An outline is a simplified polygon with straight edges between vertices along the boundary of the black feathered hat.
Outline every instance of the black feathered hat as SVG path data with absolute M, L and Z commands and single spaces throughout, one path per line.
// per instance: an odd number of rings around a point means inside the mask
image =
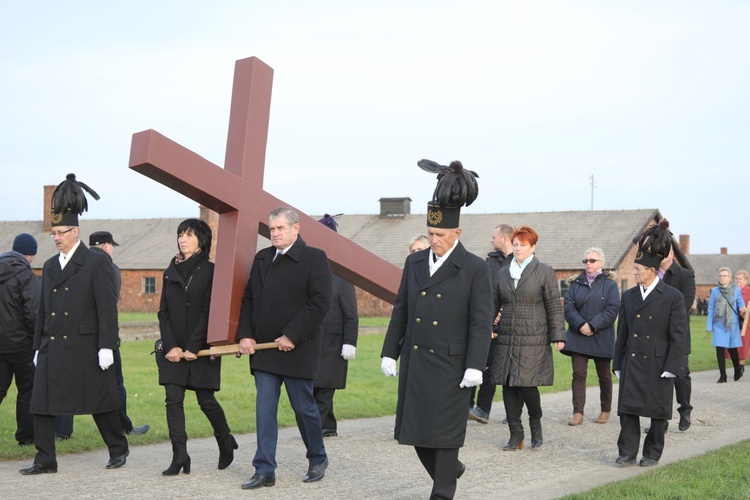
M 672 234 L 669 230 L 669 223 L 667 219 L 662 218 L 657 225 L 651 225 L 632 241 L 637 246 L 637 250 L 634 262 L 641 265 L 658 269 L 661 263 L 669 254 L 672 247 Z
M 418 166 L 428 172 L 437 173 L 438 182 L 433 195 L 432 201 L 428 203 L 427 226 L 441 228 L 459 228 L 460 214 L 460 207 L 471 205 L 478 195 L 478 184 L 476 180 L 478 176 L 475 172 L 465 169 L 460 161 L 454 161 L 448 166 L 443 166 L 433 161 L 424 159 L 418 162 Z
M 100 198 L 98 194 L 88 186 L 82 182 L 76 180 L 76 175 L 71 173 L 66 176 L 66 180 L 60 183 L 52 194 L 51 209 L 52 214 L 51 221 L 51 226 L 78 226 L 78 216 L 88 209 L 88 205 L 84 190 L 90 194 L 94 199 L 99 200 Z

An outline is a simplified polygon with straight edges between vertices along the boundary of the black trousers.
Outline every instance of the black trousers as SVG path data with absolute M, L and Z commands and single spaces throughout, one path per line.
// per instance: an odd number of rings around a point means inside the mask
M 19 352 L 0 354 L 0 404 L 4 400 L 14 376 L 17 390 L 16 407 L 16 419 L 17 429 L 15 433 L 15 439 L 19 442 L 34 442 L 34 427 L 33 418 L 29 411 L 35 368 L 33 364 L 34 351 L 30 348 Z
M 165 392 L 166 414 L 170 440 L 173 443 L 186 444 L 187 436 L 185 423 L 184 402 L 186 387 L 178 384 L 164 384 Z M 207 417 L 213 428 L 215 437 L 220 438 L 226 437 L 230 431 L 224 412 L 214 395 L 215 391 L 207 389 L 194 389 L 200 409 Z
M 313 388 L 313 395 L 320 413 L 320 418 L 323 431 L 324 430 L 337 430 L 337 421 L 334 413 L 333 400 L 336 389 L 330 388 Z
M 457 485 L 457 478 L 459 448 L 453 448 L 447 449 L 419 447 L 415 446 L 415 450 L 421 462 L 428 473 L 433 480 L 433 488 L 429 499 L 453 499 L 454 497 Z
M 542 417 L 542 411 L 539 391 L 537 387 L 519 387 L 503 386 L 503 401 L 505 406 L 506 414 L 509 422 L 514 421 L 520 421 L 524 404 L 526 405 L 528 415 L 530 419 L 538 419 Z
M 476 405 L 488 414 L 490 414 L 496 390 L 496 384 L 492 382 L 491 371 L 494 358 L 494 354 L 496 343 L 494 338 L 490 344 L 486 366 L 483 372 L 483 380 L 477 392 L 475 386 L 471 390 L 470 407 L 474 407 L 475 397 L 476 393 Z
M 114 359 L 113 368 L 115 369 L 116 383 L 116 389 L 118 394 L 120 405 L 118 412 L 122 427 L 126 434 L 130 433 L 133 429 L 133 425 L 131 420 L 127 414 L 127 394 L 124 385 L 121 356 L 118 348 L 113 351 Z M 55 435 L 66 438 L 71 438 L 74 428 L 74 419 L 73 415 L 62 415 L 55 417 Z
M 681 369 L 674 380 L 674 383 L 676 398 L 678 405 L 678 411 L 681 416 L 689 415 L 693 407 L 690 402 L 692 389 L 691 388 L 691 380 L 687 353 L 684 357 Z
M 34 414 L 34 422 L 35 444 L 37 452 L 34 463 L 49 467 L 57 467 L 55 447 L 55 417 L 50 415 L 42 415 Z M 121 426 L 117 410 L 109 412 L 94 414 L 92 416 L 102 437 L 108 448 L 110 458 L 120 457 L 128 451 L 128 443 Z
M 640 416 L 628 414 L 620 416 L 621 430 L 618 439 L 618 448 L 619 454 L 632 457 L 636 457 L 638 452 L 641 434 L 640 423 Z M 652 418 L 649 430 L 644 440 L 642 456 L 654 459 L 659 460 L 662 454 L 664 448 L 666 427 L 667 421 L 663 419 L 658 419 Z

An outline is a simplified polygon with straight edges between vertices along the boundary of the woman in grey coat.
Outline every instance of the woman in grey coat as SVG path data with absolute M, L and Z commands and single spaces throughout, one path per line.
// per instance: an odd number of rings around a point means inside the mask
M 533 449 L 541 446 L 543 442 L 541 423 L 542 412 L 538 386 L 553 385 L 554 373 L 551 343 L 559 350 L 564 346 L 565 336 L 562 308 L 554 270 L 548 265 L 542 263 L 533 255 L 539 235 L 528 225 L 515 229 L 511 236 L 514 256 L 509 265 L 502 268 L 494 287 L 495 309 L 500 315 L 492 374 L 494 383 L 503 386 L 503 400 L 511 433 L 510 441 L 503 447 L 504 451 L 523 449 L 524 431 L 521 418 L 524 403 L 527 407 Z

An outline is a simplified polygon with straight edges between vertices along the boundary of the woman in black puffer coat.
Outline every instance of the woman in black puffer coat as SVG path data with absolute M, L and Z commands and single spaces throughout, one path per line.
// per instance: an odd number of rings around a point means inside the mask
M 527 408 L 533 448 L 541 446 L 543 441 L 541 422 L 542 412 L 538 386 L 552 385 L 554 380 L 554 367 L 550 343 L 559 350 L 564 346 L 565 338 L 564 324 L 560 296 L 554 269 L 538 260 L 534 254 L 538 236 L 534 230 L 526 225 L 516 229 L 511 236 L 513 247 L 513 259 L 500 270 L 495 287 L 495 309 L 500 315 L 492 373 L 493 382 L 503 386 L 503 399 L 511 435 L 510 439 L 504 450 L 523 449 L 524 433 L 521 417 L 524 404 Z
M 620 307 L 620 295 L 614 276 L 604 271 L 605 257 L 602 248 L 592 247 L 585 251 L 583 261 L 585 269 L 570 285 L 564 299 L 564 314 L 569 327 L 566 333 L 566 346 L 561 352 L 571 356 L 573 372 L 572 390 L 573 416 L 568 424 L 572 426 L 582 425 L 586 395 L 586 383 L 588 363 L 590 359 L 594 360 L 600 387 L 600 413 L 595 422 L 602 424 L 607 422 L 611 411 L 612 389 L 611 363 L 614 353 L 615 336 L 614 323 Z

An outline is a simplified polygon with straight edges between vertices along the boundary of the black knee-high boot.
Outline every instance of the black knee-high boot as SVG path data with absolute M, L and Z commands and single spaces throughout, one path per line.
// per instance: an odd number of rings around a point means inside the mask
M 720 377 L 717 383 L 727 383 L 726 366 L 724 351 L 724 347 L 716 347 L 716 352 L 718 365 L 720 373 Z
M 219 450 L 219 454 L 218 469 L 225 469 L 233 462 L 234 454 L 234 450 L 239 448 L 235 439 L 232 435 L 222 408 L 215 398 L 214 391 L 196 391 L 198 399 L 199 405 L 213 427 Z
M 734 381 L 738 381 L 742 377 L 744 373 L 744 366 L 740 364 L 739 357 L 738 348 L 729 348 L 728 351 L 734 367 Z

